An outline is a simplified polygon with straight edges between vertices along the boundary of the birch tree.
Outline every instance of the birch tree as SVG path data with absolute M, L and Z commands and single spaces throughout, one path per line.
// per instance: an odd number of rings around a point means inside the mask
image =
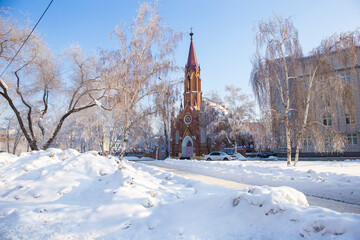
M 114 31 L 114 35 L 118 41 L 118 49 L 113 51 L 103 51 L 102 57 L 104 66 L 103 69 L 103 77 L 112 82 L 112 88 L 116 90 L 116 101 L 122 109 L 123 121 L 122 127 L 123 139 L 121 150 L 120 159 L 124 157 L 130 132 L 134 125 L 138 120 L 155 113 L 155 109 L 150 103 L 151 97 L 157 92 L 158 81 L 159 77 L 165 78 L 168 72 L 175 68 L 172 56 L 179 39 L 180 35 L 164 25 L 162 20 L 158 13 L 157 7 L 145 2 L 140 5 L 137 16 L 129 26 L 125 24 L 121 27 L 117 26 Z
M 262 110 L 271 112 L 273 128 L 279 130 L 283 125 L 285 129 L 287 156 L 287 165 L 291 164 L 292 147 L 295 147 L 295 156 L 294 165 L 297 165 L 299 154 L 305 135 L 309 136 L 315 147 L 315 151 L 323 152 L 328 151 L 341 151 L 344 147 L 344 138 L 340 132 L 328 124 L 324 124 L 323 117 L 331 115 L 334 120 L 337 115 L 339 106 L 347 106 L 352 105 L 345 99 L 352 99 L 346 92 L 346 85 L 339 74 L 334 63 L 340 60 L 343 65 L 351 69 L 355 62 L 348 59 L 355 59 L 356 40 L 358 33 L 354 32 L 340 35 L 342 37 L 333 37 L 323 41 L 321 45 L 310 53 L 308 57 L 303 57 L 297 31 L 289 18 L 276 16 L 268 21 L 260 21 L 258 25 L 255 39 L 257 48 L 253 63 L 253 69 L 250 80 L 256 97 Z
M 256 43 L 256 53 L 254 54 L 253 67 L 251 82 L 256 98 L 259 103 L 261 108 L 268 108 L 272 97 L 276 92 L 276 98 L 279 98 L 280 106 L 277 108 L 271 108 L 273 116 L 280 119 L 284 124 L 285 128 L 287 155 L 287 164 L 291 165 L 291 137 L 290 114 L 292 110 L 291 105 L 291 93 L 290 82 L 294 79 L 296 62 L 302 57 L 302 51 L 299 43 L 297 30 L 293 25 L 290 19 L 283 18 L 279 16 L 276 16 L 268 21 L 263 20 L 258 23 L 256 35 L 255 39 Z

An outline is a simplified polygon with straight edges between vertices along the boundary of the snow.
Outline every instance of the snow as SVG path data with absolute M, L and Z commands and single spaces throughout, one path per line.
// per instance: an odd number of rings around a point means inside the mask
M 237 160 L 246 160 L 246 156 L 245 158 L 242 154 L 238 153 L 235 155 L 237 156 Z
M 128 156 L 124 157 L 125 160 L 132 161 L 154 161 L 154 159 L 149 157 L 139 157 L 141 158 L 134 156 Z
M 204 102 L 217 111 L 221 113 L 225 116 L 229 114 L 229 112 L 226 107 L 222 104 L 219 104 L 208 99 L 203 99 Z
M 180 161 L 172 159 L 168 159 L 165 161 L 154 161 L 152 164 L 167 168 L 171 168 L 225 179 L 251 185 L 288 186 L 292 187 L 308 195 L 331 199 L 348 203 L 360 205 L 360 175 L 360 159 L 356 160 L 334 161 L 300 161 L 298 167 L 288 167 L 285 161 L 261 161 L 247 160 L 237 161 L 209 162 L 193 160 L 185 161 Z
M 94 101 L 95 103 L 98 107 L 102 107 L 102 105 L 99 101 L 95 99 Z
M 8 87 L 6 83 L 1 79 L 0 80 L 0 84 L 2 84 L 6 91 L 7 89 L 8 91 Z
M 305 195 L 292 187 L 280 186 L 276 187 L 262 186 L 255 186 L 237 190 L 216 186 L 152 168 L 139 162 L 124 161 L 117 165 L 114 157 L 99 156 L 96 152 L 79 153 L 74 150 L 49 149 L 45 151 L 34 151 L 16 156 L 4 153 L 0 153 L 0 239 L 223 239 L 227 240 L 236 239 L 357 239 L 360 234 L 360 215 L 340 213 L 323 208 L 309 207 Z M 252 165 L 246 161 L 219 162 L 183 161 L 169 159 L 164 161 L 154 161 L 158 164 L 203 169 L 207 163 L 207 171 L 223 174 L 222 170 L 238 169 L 252 171 L 267 167 L 275 172 L 272 176 L 286 171 L 279 166 L 261 162 Z M 343 176 L 356 192 L 360 161 L 351 161 L 325 166 L 329 179 L 338 174 Z M 311 165 L 310 176 L 316 176 L 325 172 L 319 165 Z M 300 174 L 295 172 L 308 173 L 299 166 L 299 170 L 292 168 L 295 176 L 301 182 Z M 263 170 L 260 175 L 265 175 L 270 172 Z M 341 170 L 339 174 L 335 167 Z

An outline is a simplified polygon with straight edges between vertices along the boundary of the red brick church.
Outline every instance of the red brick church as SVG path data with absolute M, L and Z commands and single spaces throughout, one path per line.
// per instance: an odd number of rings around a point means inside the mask
M 201 82 L 200 73 L 200 68 L 197 61 L 193 41 L 193 34 L 191 31 L 190 36 L 191 40 L 189 54 L 187 63 L 185 67 L 184 94 L 184 101 L 179 112 L 178 116 L 174 119 L 172 129 L 171 155 L 174 157 L 184 157 L 189 158 L 202 155 L 207 154 L 206 137 L 204 129 L 201 128 L 200 119 L 201 114 L 200 111 L 200 106 L 202 102 Z

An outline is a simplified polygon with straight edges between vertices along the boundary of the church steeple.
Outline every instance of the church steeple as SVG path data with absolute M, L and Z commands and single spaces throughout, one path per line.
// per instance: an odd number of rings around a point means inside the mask
M 201 83 L 200 74 L 200 68 L 198 64 L 195 52 L 193 41 L 193 33 L 191 30 L 190 37 L 190 46 L 187 64 L 186 63 L 185 70 L 184 93 L 184 108 L 187 104 L 192 108 L 198 110 L 200 110 L 200 104 L 202 101 Z
M 188 70 L 193 69 L 191 70 L 195 70 L 198 66 L 197 60 L 194 47 L 192 37 L 193 39 L 193 32 L 191 31 L 190 35 L 191 39 L 190 48 L 189 52 L 188 59 L 186 66 L 187 71 Z

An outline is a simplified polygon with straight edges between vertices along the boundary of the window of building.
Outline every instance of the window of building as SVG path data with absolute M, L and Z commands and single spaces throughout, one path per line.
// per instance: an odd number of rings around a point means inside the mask
M 346 125 L 355 124 L 355 121 L 354 120 L 350 115 L 346 114 L 345 115 L 345 121 Z
M 358 140 L 357 135 L 356 133 L 352 134 L 348 134 L 347 137 L 347 141 L 349 145 L 354 145 L 358 144 Z
M 179 131 L 177 129 L 176 134 L 176 144 L 180 143 L 179 142 Z
M 349 74 L 342 74 L 341 76 L 343 81 L 347 83 L 350 83 L 351 77 L 351 75 Z
M 311 137 L 305 137 L 304 140 L 304 144 L 303 142 L 304 147 L 308 147 L 312 145 L 310 138 Z
M 201 144 L 205 143 L 206 139 L 206 133 L 204 128 L 201 128 L 201 136 L 200 143 L 203 143 Z
M 328 116 L 323 117 L 323 124 L 327 126 L 332 126 L 332 118 L 329 114 Z
M 333 143 L 333 140 L 331 136 L 327 136 L 325 139 L 325 145 L 326 147 L 330 147 Z

